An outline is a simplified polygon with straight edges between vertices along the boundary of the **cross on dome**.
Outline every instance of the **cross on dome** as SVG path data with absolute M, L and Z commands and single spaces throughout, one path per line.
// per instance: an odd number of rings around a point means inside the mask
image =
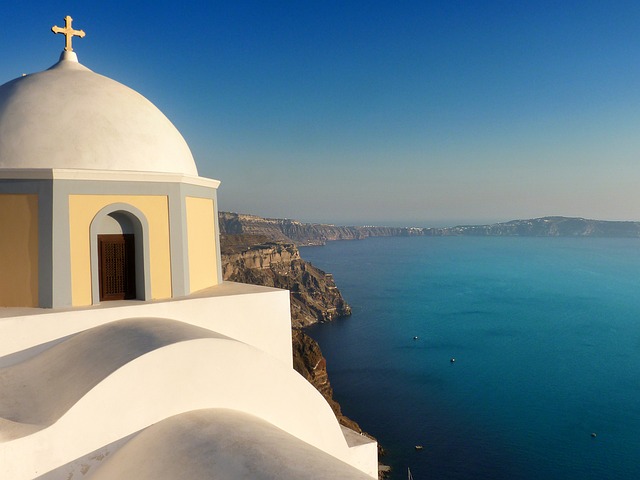
M 82 38 L 85 36 L 85 32 L 82 30 L 74 30 L 72 27 L 72 17 L 68 15 L 64 18 L 65 22 L 65 26 L 64 28 L 56 26 L 53 26 L 51 30 L 55 34 L 61 33 L 65 35 L 66 41 L 64 50 L 71 52 L 73 51 L 72 44 L 72 37 L 75 36 Z

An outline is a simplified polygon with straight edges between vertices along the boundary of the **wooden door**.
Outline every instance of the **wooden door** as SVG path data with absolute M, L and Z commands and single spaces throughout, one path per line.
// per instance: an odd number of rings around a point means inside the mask
M 107 234 L 98 236 L 99 273 L 100 289 L 100 301 L 131 299 L 136 298 L 135 277 L 135 241 L 133 234 Z

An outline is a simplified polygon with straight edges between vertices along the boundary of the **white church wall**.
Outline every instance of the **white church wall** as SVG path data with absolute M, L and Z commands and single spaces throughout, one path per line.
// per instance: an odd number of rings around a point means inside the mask
M 24 309 L 12 308 L 0 309 L 0 366 L 4 357 L 21 352 L 24 357 L 29 354 L 28 349 L 38 349 L 38 346 L 98 325 L 125 318 L 155 317 L 173 319 L 212 330 L 256 347 L 288 365 L 292 365 L 289 292 L 284 290 L 229 282 L 225 282 L 185 298 L 153 302 L 125 301 L 105 302 L 99 305 L 72 309 Z
M 375 478 L 378 476 L 378 444 L 367 436 L 359 434 L 345 426 L 341 426 L 342 431 L 349 448 L 349 452 L 348 463 L 353 466 Z
M 348 463 L 352 460 L 347 443 L 329 406 L 315 389 L 288 366 L 251 346 L 230 340 L 205 338 L 168 345 L 136 358 L 108 376 L 79 400 L 54 425 L 29 435 L 0 445 L 0 462 L 6 475 L 15 480 L 33 478 L 168 417 L 185 412 L 207 408 L 230 408 L 255 415 L 298 438 Z

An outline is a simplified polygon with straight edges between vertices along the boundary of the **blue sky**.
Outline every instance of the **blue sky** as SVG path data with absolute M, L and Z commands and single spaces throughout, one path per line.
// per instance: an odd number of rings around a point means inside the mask
M 114 0 L 107 2 L 68 1 L 16 2 L 3 6 L 1 84 L 24 73 L 42 70 L 55 63 L 65 41 L 49 31 L 69 13 L 88 36 L 73 43 L 81 64 L 132 87 L 154 102 L 176 125 L 190 145 L 201 175 L 222 180 L 219 195 L 221 209 L 268 216 L 340 223 L 430 225 L 488 222 L 551 215 L 640 221 L 640 2 L 550 1 L 275 1 L 183 2 Z

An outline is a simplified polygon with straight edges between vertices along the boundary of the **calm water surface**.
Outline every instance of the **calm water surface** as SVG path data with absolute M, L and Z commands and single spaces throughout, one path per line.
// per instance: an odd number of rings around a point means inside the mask
M 309 329 L 324 351 L 332 384 L 345 413 L 358 421 L 364 429 L 374 434 L 389 453 L 384 460 L 395 468 L 394 478 L 405 478 L 409 466 L 415 479 L 640 479 L 640 239 L 454 237 L 376 238 L 301 249 L 302 257 L 332 274 L 354 312 L 352 317 Z M 424 451 L 416 452 L 413 446 L 424 445 Z

